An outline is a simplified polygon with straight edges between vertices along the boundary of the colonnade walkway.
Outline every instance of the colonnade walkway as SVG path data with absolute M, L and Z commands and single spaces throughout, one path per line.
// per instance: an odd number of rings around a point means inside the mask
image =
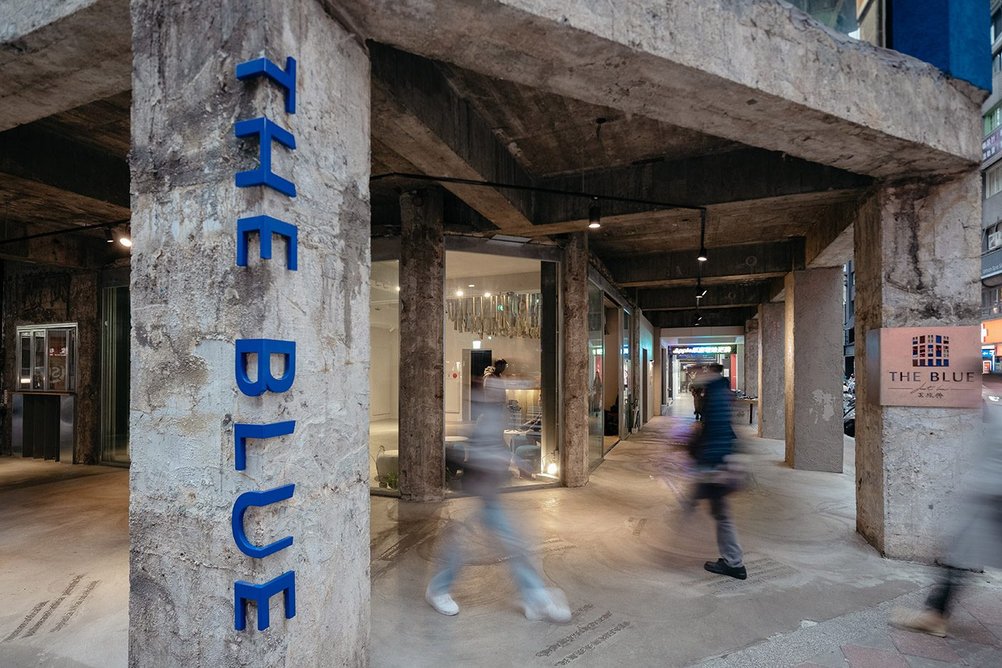
M 731 499 L 750 577 L 743 582 L 710 574 L 702 569 L 704 561 L 717 558 L 713 522 L 705 505 L 688 518 L 680 506 L 689 482 L 687 457 L 680 447 L 693 420 L 683 403 L 676 417 L 656 417 L 608 455 L 585 488 L 522 491 L 503 498 L 529 540 L 547 582 L 565 591 L 574 617 L 567 625 L 527 621 L 522 615 L 504 554 L 475 521 L 476 499 L 464 498 L 431 505 L 373 498 L 372 607 L 371 658 L 373 666 L 737 666 L 875 666 L 1002 665 L 1002 580 L 997 572 L 978 576 L 956 614 L 950 638 L 942 639 L 890 629 L 885 621 L 893 606 L 921 604 L 938 570 L 928 566 L 884 559 L 855 532 L 854 440 L 846 438 L 846 466 L 843 474 L 794 471 L 782 464 L 784 442 L 754 438 L 747 422 L 737 427 L 745 444 L 754 484 Z M 433 571 L 437 538 L 449 522 L 457 522 L 471 559 L 453 591 L 461 610 L 457 617 L 443 617 L 423 602 L 424 587 Z
M 574 614 L 568 625 L 525 620 L 503 554 L 473 519 L 478 500 L 460 497 L 436 504 L 413 504 L 382 497 L 372 497 L 372 598 L 370 656 L 372 666 L 797 666 L 877 666 L 1002 665 L 1002 583 L 997 572 L 979 575 L 957 611 L 951 637 L 939 639 L 889 629 L 885 618 L 894 605 L 920 603 L 936 572 L 932 567 L 883 559 L 854 532 L 852 441 L 846 438 L 846 472 L 839 474 L 792 471 L 782 464 L 783 442 L 753 439 L 746 423 L 739 427 L 747 442 L 754 485 L 732 498 L 750 577 L 742 582 L 704 572 L 703 561 L 717 558 L 712 520 L 704 507 L 686 519 L 680 505 L 688 483 L 686 458 L 678 445 L 692 420 L 683 406 L 678 417 L 657 417 L 614 449 L 583 489 L 533 489 L 504 495 L 505 504 L 530 539 L 534 558 L 549 584 L 564 589 Z M 125 667 L 128 625 L 128 470 L 105 467 L 72 466 L 0 457 L 0 666 Z M 423 598 L 442 528 L 455 521 L 472 560 L 453 591 L 462 611 L 456 618 L 434 613 Z

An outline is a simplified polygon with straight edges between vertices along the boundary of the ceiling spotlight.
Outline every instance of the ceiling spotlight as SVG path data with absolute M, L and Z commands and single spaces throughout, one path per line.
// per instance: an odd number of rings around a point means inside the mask
M 597 198 L 594 198 L 592 203 L 589 208 L 589 223 L 588 227 L 591 229 L 597 229 L 601 227 L 600 219 L 601 215 L 600 206 Z
M 400 292 L 401 290 L 400 286 L 395 286 L 395 290 L 396 292 Z
M 491 297 L 492 295 L 492 293 L 488 291 L 487 290 L 484 294 L 485 297 Z
M 707 253 L 705 248 L 701 248 L 697 257 L 698 262 L 704 262 L 708 261 Z
M 475 284 L 468 284 L 469 289 L 470 288 L 474 288 L 475 286 Z
M 464 294 L 463 290 L 456 290 L 455 295 L 458 297 L 462 297 Z
M 119 242 L 123 247 L 130 248 L 134 245 L 130 237 L 124 235 L 119 238 Z
M 115 239 L 110 229 L 109 228 L 105 228 L 106 243 L 113 243 Z

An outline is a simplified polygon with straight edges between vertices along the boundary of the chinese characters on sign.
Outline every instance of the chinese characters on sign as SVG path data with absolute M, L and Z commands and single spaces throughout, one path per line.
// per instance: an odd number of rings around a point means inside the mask
M 264 338 L 235 340 L 235 380 L 240 393 L 249 397 L 288 392 L 294 383 L 296 370 L 296 342 Z M 276 122 L 263 116 L 257 118 L 237 121 L 233 129 L 237 138 L 258 137 L 258 168 L 234 174 L 237 188 L 268 187 L 290 198 L 296 197 L 296 184 L 271 171 L 273 141 L 293 151 L 297 147 L 294 135 Z M 247 603 L 254 602 L 257 612 L 257 628 L 262 631 L 270 625 L 269 604 L 271 597 L 282 593 L 286 619 L 296 615 L 295 572 L 290 570 L 264 583 L 238 581 L 234 582 L 234 627 L 242 632 L 246 626 Z M 259 255 L 262 260 L 272 260 L 272 237 L 282 237 L 286 243 L 285 264 L 290 272 L 298 269 L 298 230 L 295 225 L 267 215 L 260 214 L 236 220 L 236 266 L 248 267 L 248 240 L 253 233 L 259 237 Z M 231 515 L 232 534 L 236 545 L 245 555 L 261 560 L 293 545 L 293 536 L 287 536 L 266 545 L 256 545 L 247 536 L 244 523 L 246 510 L 292 499 L 296 484 L 286 484 L 270 490 L 251 490 L 240 494 L 234 502 Z M 283 90 L 286 114 L 294 114 L 296 110 L 296 61 L 289 56 L 284 70 L 264 57 L 239 64 L 236 68 L 236 79 L 247 81 L 262 77 Z M 295 420 L 264 424 L 235 423 L 234 428 L 234 466 L 236 470 L 246 470 L 249 439 L 263 440 L 291 435 L 295 429 Z M 272 372 L 272 357 L 279 357 L 284 371 L 276 378 Z
M 927 327 L 923 328 L 890 328 L 871 330 L 867 336 L 869 388 L 872 396 L 878 397 L 880 405 L 892 406 L 941 407 L 979 407 L 981 400 L 981 374 L 979 332 L 978 327 Z

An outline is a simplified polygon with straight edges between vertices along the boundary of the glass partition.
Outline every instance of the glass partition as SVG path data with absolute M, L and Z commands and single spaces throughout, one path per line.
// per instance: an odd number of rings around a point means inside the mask
M 589 339 L 588 343 L 589 359 L 588 377 L 589 387 L 589 463 L 593 467 L 602 461 L 605 423 L 604 389 L 603 376 L 604 352 L 604 295 L 602 290 L 593 284 L 589 283 L 588 303 Z
M 636 403 L 631 392 L 631 379 L 632 371 L 631 364 L 632 354 L 631 339 L 632 317 L 629 311 L 623 310 L 622 347 L 622 387 L 621 394 L 625 410 L 621 411 L 620 436 L 624 437 L 632 430 Z
M 399 382 L 400 353 L 399 308 L 399 262 L 395 260 L 372 261 L 371 274 L 370 309 L 370 340 L 371 344 L 370 385 L 369 474 L 370 487 L 387 491 L 396 491 L 398 487 Z
M 106 463 L 127 464 L 131 461 L 129 433 L 130 369 L 130 299 L 128 286 L 105 287 L 102 292 L 102 306 L 103 322 L 101 348 L 101 460 Z

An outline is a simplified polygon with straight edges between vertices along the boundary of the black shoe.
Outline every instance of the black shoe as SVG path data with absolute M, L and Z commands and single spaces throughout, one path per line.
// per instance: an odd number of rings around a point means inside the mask
M 704 569 L 712 573 L 729 576 L 741 580 L 747 579 L 747 571 L 744 566 L 736 567 L 728 566 L 721 557 L 716 562 L 710 561 L 705 562 Z

